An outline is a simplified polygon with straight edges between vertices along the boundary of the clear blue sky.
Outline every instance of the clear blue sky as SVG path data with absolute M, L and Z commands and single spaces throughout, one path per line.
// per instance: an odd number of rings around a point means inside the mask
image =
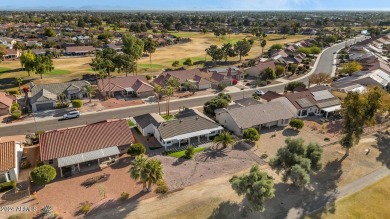
M 115 10 L 119 9 L 124 10 L 260 10 L 347 10 L 390 10 L 390 0 L 0 0 L 0 10 L 31 9 L 80 9 Z

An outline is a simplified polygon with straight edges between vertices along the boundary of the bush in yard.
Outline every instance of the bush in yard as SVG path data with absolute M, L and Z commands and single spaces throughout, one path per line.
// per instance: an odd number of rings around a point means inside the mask
M 165 194 L 169 190 L 165 183 L 165 181 L 161 179 L 161 181 L 160 179 L 157 183 L 156 193 Z
M 173 62 L 172 65 L 174 67 L 178 67 L 180 65 L 179 60 L 178 62 L 177 60 Z
M 220 90 L 224 90 L 227 86 L 227 84 L 226 83 L 222 83 L 218 85 L 218 87 Z
M 243 133 L 243 138 L 249 141 L 254 142 L 259 140 L 260 138 L 260 136 L 258 132 L 255 128 L 247 128 L 249 129 L 245 129 Z
M 72 107 L 75 108 L 81 108 L 83 104 L 82 100 L 72 100 L 71 103 L 72 103 Z
M 15 188 L 16 186 L 16 182 L 14 181 L 10 181 L 8 182 L 7 182 L 0 184 L 0 192 L 4 192 Z
M 124 201 L 128 199 L 129 195 L 130 194 L 126 192 L 122 192 L 120 196 L 120 200 Z
M 34 184 L 40 185 L 44 185 L 50 182 L 55 179 L 56 175 L 56 171 L 55 168 L 50 165 L 44 165 L 34 168 L 30 174 L 31 176 L 31 178 Z
M 152 76 L 148 74 L 147 76 L 146 74 L 146 79 L 149 80 L 153 79 L 152 78 Z
M 18 95 L 19 93 L 19 91 L 15 89 L 9 89 L 11 90 L 7 90 L 7 93 L 11 95 Z
M 91 208 L 91 204 L 87 202 L 86 202 L 84 203 L 83 203 L 81 207 L 80 212 L 85 214 L 89 212 Z
M 20 168 L 23 169 L 27 169 L 27 168 L 31 167 L 31 163 L 26 159 L 24 159 L 21 161 Z
M 192 66 L 193 64 L 193 62 L 191 58 L 187 58 L 183 63 L 183 65 Z
M 25 213 L 17 213 L 19 214 L 15 214 L 8 217 L 7 219 L 29 219 L 31 218 L 29 214 Z
M 297 119 L 292 119 L 289 124 L 292 128 L 294 128 L 298 130 L 302 129 L 304 127 L 304 123 L 303 120 Z
M 19 119 L 21 117 L 22 113 L 20 110 L 17 110 L 13 111 L 11 115 L 12 115 L 12 118 L 17 119 Z
M 53 216 L 53 210 L 51 206 L 47 205 L 45 205 L 41 210 L 41 214 L 45 217 L 49 217 L 49 218 Z
M 194 147 L 191 145 L 187 147 L 185 153 L 184 157 L 188 159 L 192 159 L 195 153 Z
M 137 156 L 143 154 L 147 153 L 146 152 L 146 149 L 144 145 L 139 143 L 135 143 L 137 144 L 132 144 L 128 150 L 127 153 L 128 154 L 132 156 Z
M 13 105 L 12 103 L 11 109 L 11 113 L 17 110 L 19 110 L 20 107 L 18 103 L 14 103 Z

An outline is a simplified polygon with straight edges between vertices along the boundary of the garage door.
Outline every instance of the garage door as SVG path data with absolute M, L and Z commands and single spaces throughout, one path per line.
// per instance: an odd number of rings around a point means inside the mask
M 37 111 L 41 111 L 46 110 L 53 109 L 53 103 L 49 102 L 51 103 L 46 103 L 36 104 Z

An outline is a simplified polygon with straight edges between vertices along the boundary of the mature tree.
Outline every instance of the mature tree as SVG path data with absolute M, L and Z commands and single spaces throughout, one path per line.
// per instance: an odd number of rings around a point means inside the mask
M 50 27 L 46 27 L 48 28 L 45 28 L 44 32 L 44 36 L 51 37 L 55 36 L 56 34 L 52 28 Z
M 21 51 L 25 49 L 26 46 L 24 46 L 26 45 L 20 42 L 17 42 L 13 45 L 13 49 Z
M 170 99 L 171 97 L 177 89 L 178 88 L 168 85 L 164 87 L 163 90 L 164 93 L 168 98 L 166 102 L 166 115 L 169 116 L 170 114 Z
M 253 128 L 247 128 L 249 129 L 245 129 L 243 133 L 243 138 L 249 141 L 254 142 L 259 140 L 260 138 L 260 136 L 257 129 Z
M 144 51 L 144 42 L 141 40 L 132 35 L 128 34 L 125 34 L 122 36 L 122 40 L 123 44 L 122 49 L 124 53 L 129 55 L 133 57 L 135 61 L 135 62 L 137 66 L 137 60 L 141 58 Z
M 44 185 L 50 182 L 55 179 L 56 175 L 56 171 L 55 168 L 50 165 L 43 165 L 41 166 L 36 167 L 31 171 L 30 175 L 33 183 L 39 185 Z
M 91 63 L 89 63 L 90 66 L 93 71 L 95 71 L 96 80 L 96 82 L 98 78 L 97 77 L 98 73 L 102 71 L 103 65 L 103 60 L 100 56 L 96 55 L 96 58 L 93 58 Z M 102 77 L 101 79 L 103 79 Z
M 264 38 L 264 40 L 262 40 L 260 46 L 261 44 L 262 50 L 262 55 L 264 52 L 264 48 L 267 44 L 267 42 Z
M 279 77 L 283 75 L 284 75 L 285 71 L 285 67 L 281 66 L 282 65 L 277 65 L 275 69 L 275 73 L 277 77 Z
M 146 163 L 145 169 L 142 174 L 143 175 L 145 175 L 145 179 L 147 180 L 148 184 L 148 191 L 152 191 L 152 184 L 156 184 L 158 181 L 163 179 L 163 168 L 161 162 L 155 158 L 151 158 L 153 159 L 148 159 Z
M 362 65 L 355 61 L 353 61 L 349 63 L 345 63 L 341 65 L 341 68 L 339 72 L 342 74 L 351 74 L 355 72 L 360 71 L 362 69 Z
M 159 115 L 161 115 L 160 99 L 160 95 L 163 94 L 163 89 L 160 85 L 156 84 L 154 87 L 154 91 L 157 97 L 159 111 Z
M 157 41 L 154 40 L 150 38 L 146 38 L 148 39 L 144 41 L 144 51 L 148 53 L 149 55 L 150 60 L 150 64 L 152 64 L 152 53 L 154 53 L 155 52 L 158 45 Z
M 289 91 L 294 92 L 295 89 L 298 88 L 306 88 L 306 85 L 302 82 L 290 82 L 286 85 L 285 90 L 285 91 Z
M 134 143 L 136 144 L 132 144 L 127 151 L 127 155 L 128 154 L 132 156 L 138 156 L 146 153 L 146 149 L 144 145 L 140 143 Z
M 40 74 L 40 78 L 42 79 L 42 75 L 52 71 L 54 69 L 53 62 L 50 56 L 36 56 L 35 60 L 34 69 L 36 74 Z
M 262 212 L 265 210 L 264 206 L 264 202 L 266 199 L 270 199 L 274 197 L 275 190 L 274 185 L 273 178 L 265 172 L 261 172 L 258 166 L 254 165 L 251 169 L 249 174 L 240 176 L 234 176 L 229 180 L 232 186 L 233 190 L 235 190 L 238 195 L 243 195 L 249 202 L 256 211 Z
M 228 106 L 231 101 L 231 96 L 228 94 L 221 93 L 216 97 L 215 97 L 209 101 L 207 101 L 204 105 L 204 112 L 207 114 L 215 116 L 215 110 L 220 108 L 224 108 Z
M 4 55 L 8 54 L 7 53 L 7 50 L 5 46 L 1 45 L 0 46 L 0 64 L 2 62 Z
M 180 65 L 179 61 L 175 60 L 174 62 L 173 60 L 172 67 L 178 67 Z
M 289 124 L 291 127 L 297 129 L 295 130 L 299 130 L 303 128 L 304 127 L 304 123 L 303 120 L 299 119 L 292 119 Z
M 216 45 L 211 45 L 210 47 L 205 50 L 207 55 L 209 55 L 212 59 L 212 60 L 214 63 L 219 60 L 222 60 L 224 53 L 223 55 L 223 50 Z
M 86 85 L 85 84 L 84 89 L 87 94 L 89 98 L 89 103 L 91 103 L 92 99 L 92 97 L 94 97 L 96 93 L 96 88 L 91 85 Z
M 290 68 L 291 70 L 292 75 L 294 75 L 295 74 L 298 67 L 298 65 L 296 64 L 291 64 Z
M 194 94 L 197 88 L 197 85 L 194 83 L 190 81 L 187 81 L 183 83 L 183 86 L 187 88 L 186 89 L 193 92 Z
M 281 44 L 273 44 L 270 48 L 269 50 L 271 51 L 274 50 L 278 50 L 283 48 L 283 45 Z
M 370 126 L 375 124 L 375 116 L 377 112 L 384 112 L 388 111 L 390 102 L 388 102 L 388 98 L 389 94 L 383 89 L 378 87 L 370 87 L 367 92 L 366 92 L 362 95 L 365 100 L 366 100 L 365 117 L 365 124 L 369 125 Z
M 214 138 L 213 141 L 217 147 L 221 145 L 224 147 L 222 148 L 228 148 L 226 147 L 233 146 L 236 142 L 236 141 L 233 135 L 232 135 L 227 131 L 223 131 L 223 132 Z
M 242 56 L 247 56 L 251 48 L 251 44 L 245 39 L 240 41 L 239 41 L 235 44 L 234 49 L 239 56 L 240 58 L 240 63 L 242 59 Z
M 276 156 L 270 160 L 270 164 L 271 168 L 275 170 L 278 174 L 282 172 L 283 180 L 286 181 L 289 179 L 293 182 L 294 185 L 301 186 L 305 185 L 310 182 L 310 170 L 317 170 L 320 166 L 320 161 L 322 153 L 322 149 L 316 144 L 310 144 L 306 146 L 304 144 L 304 140 L 301 138 L 295 139 L 287 138 L 285 141 L 287 145 L 277 150 Z
M 15 83 L 18 87 L 20 93 L 21 91 L 21 84 L 23 83 L 23 79 L 19 77 L 15 78 Z
M 114 58 L 116 67 L 117 67 L 118 71 L 124 71 L 126 74 L 126 78 L 128 75 L 128 73 L 132 72 L 134 76 L 135 71 L 136 73 L 136 68 L 137 68 L 135 60 L 133 56 L 123 53 L 121 54 L 116 54 Z
M 332 79 L 329 74 L 325 73 L 320 73 L 316 74 L 312 74 L 310 77 L 309 75 L 309 83 L 308 87 L 310 87 L 311 84 L 315 84 L 319 85 L 325 83 L 331 83 L 332 81 Z
M 349 92 L 346 97 L 342 103 L 342 110 L 343 124 L 342 133 L 343 135 L 340 141 L 341 146 L 346 149 L 346 155 L 349 156 L 349 149 L 360 142 L 360 138 L 363 133 L 363 127 L 367 120 L 366 114 L 367 104 L 366 100 L 359 93 L 353 92 Z
M 223 56 L 224 60 L 225 58 L 225 62 L 227 62 L 229 56 L 230 57 L 235 57 L 237 55 L 234 49 L 232 44 L 228 43 L 224 44 L 223 44 L 222 48 Z
M 262 72 L 261 76 L 263 80 L 274 80 L 276 77 L 276 75 L 273 69 L 269 67 L 267 68 Z
M 195 148 L 191 145 L 186 148 L 184 157 L 188 159 L 192 159 L 195 154 Z
M 187 58 L 183 63 L 183 65 L 192 66 L 193 64 L 193 62 L 191 58 Z

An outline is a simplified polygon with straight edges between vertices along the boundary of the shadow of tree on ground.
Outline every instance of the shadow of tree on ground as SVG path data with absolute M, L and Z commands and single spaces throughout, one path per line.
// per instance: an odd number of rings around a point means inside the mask
M 378 161 L 390 168 L 390 135 L 389 131 L 378 131 L 374 136 L 376 137 L 377 143 L 377 147 L 380 152 L 379 156 L 375 159 Z

